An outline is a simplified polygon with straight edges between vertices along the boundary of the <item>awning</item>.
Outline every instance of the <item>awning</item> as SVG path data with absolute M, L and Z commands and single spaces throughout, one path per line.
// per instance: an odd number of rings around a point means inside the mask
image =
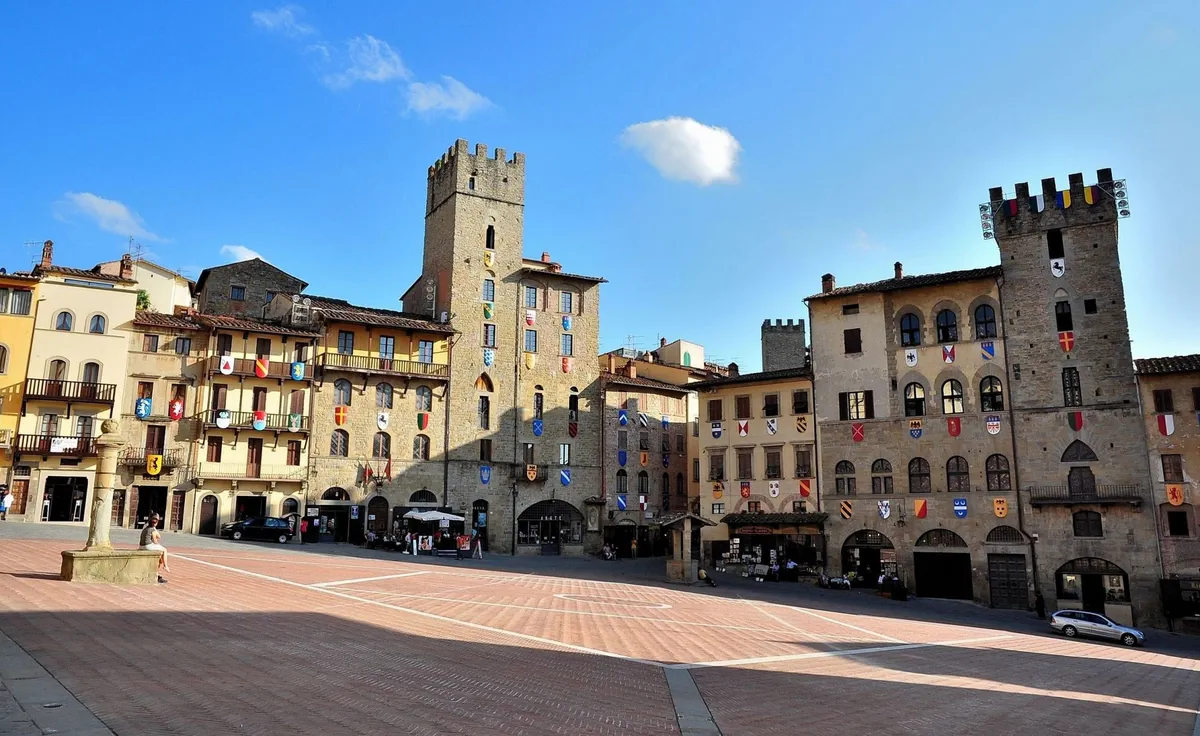
M 456 521 L 460 522 L 465 521 L 464 517 L 434 510 L 426 511 L 416 511 L 415 510 L 407 513 L 402 517 L 406 519 L 413 519 L 421 521 Z
M 728 527 L 731 533 L 739 534 L 786 535 L 821 535 L 824 522 L 827 518 L 827 513 L 743 513 L 727 514 L 722 520 Z

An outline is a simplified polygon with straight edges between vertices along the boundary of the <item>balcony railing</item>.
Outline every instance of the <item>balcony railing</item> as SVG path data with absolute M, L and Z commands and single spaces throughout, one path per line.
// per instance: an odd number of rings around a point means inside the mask
M 268 364 L 265 378 L 291 380 L 291 362 L 278 360 L 270 360 Z M 256 359 L 248 358 L 234 358 L 231 375 L 257 377 L 255 367 Z M 207 364 L 207 370 L 209 374 L 220 373 L 221 356 L 209 356 Z M 303 380 L 310 381 L 313 377 L 313 368 L 311 363 L 306 362 Z
M 162 455 L 164 471 L 169 471 L 179 466 L 182 462 L 182 452 L 176 449 L 164 449 L 126 448 L 120 456 L 120 463 L 127 466 L 140 467 L 145 467 L 147 455 Z
M 1081 489 L 1074 489 L 1067 486 L 1036 486 L 1028 488 L 1030 502 L 1032 506 L 1093 504 L 1123 504 L 1140 505 L 1144 500 L 1141 487 L 1137 485 L 1099 485 Z
M 545 481 L 549 476 L 549 465 L 536 465 L 536 474 L 532 481 L 528 478 L 526 464 L 512 464 L 512 478 L 520 481 L 531 482 L 538 482 Z
M 409 376 L 428 378 L 449 379 L 449 366 L 442 364 L 427 363 L 404 360 L 361 355 L 353 355 L 327 352 L 317 356 L 317 363 L 324 368 L 368 373 Z
M 86 382 L 51 379 L 28 378 L 26 381 L 24 399 L 29 399 L 104 404 L 113 405 L 115 398 L 116 384 Z
M 88 437 L 53 435 L 40 435 L 18 434 L 14 452 L 18 454 L 39 454 L 45 456 L 84 457 L 93 457 L 97 455 L 97 450 L 94 438 Z
M 293 432 L 304 433 L 309 432 L 309 417 L 304 415 L 296 416 L 288 414 L 265 414 L 266 425 L 263 431 Z M 229 428 L 244 429 L 253 429 L 254 412 L 230 411 L 230 421 Z M 217 427 L 218 410 L 209 410 L 202 413 L 203 423 L 206 427 Z
M 205 461 L 200 463 L 197 473 L 198 477 L 208 479 L 249 479 L 302 481 L 306 472 L 304 466 L 279 465 L 266 465 L 250 463 L 218 463 Z

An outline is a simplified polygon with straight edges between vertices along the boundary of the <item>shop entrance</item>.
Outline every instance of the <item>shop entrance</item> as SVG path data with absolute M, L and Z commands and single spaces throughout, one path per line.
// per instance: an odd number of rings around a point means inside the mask
M 518 544 L 526 546 L 538 545 L 542 555 L 559 555 L 563 545 L 575 545 L 582 544 L 582 530 L 583 516 L 574 506 L 562 500 L 546 500 L 534 504 L 520 514 L 518 518 Z
M 1122 568 L 1106 560 L 1098 558 L 1078 558 L 1065 564 L 1056 571 L 1057 598 L 1061 607 L 1079 607 L 1084 610 L 1112 617 L 1114 612 L 1106 609 L 1106 605 L 1122 605 L 1127 607 L 1130 601 L 1127 575 Z
M 1003 608 L 1024 610 L 1028 607 L 1028 599 L 1025 555 L 1009 554 L 988 554 L 988 573 L 991 605 L 996 608 Z
M 389 508 L 387 499 L 382 496 L 376 496 L 370 500 L 367 506 L 367 529 L 382 537 L 382 536 L 389 533 L 388 524 L 388 516 Z
M 884 573 L 894 576 L 898 575 L 894 547 L 890 539 L 880 532 L 869 529 L 862 529 L 847 538 L 842 547 L 842 575 L 848 575 L 853 573 L 862 584 L 870 586 L 876 585 L 880 575 Z
M 83 521 L 88 487 L 88 478 L 51 476 L 45 481 L 45 493 L 43 502 L 42 517 L 45 521 Z
M 322 503 L 319 507 L 320 512 L 319 527 L 319 542 L 345 543 L 356 537 L 361 540 L 363 536 L 361 519 L 352 519 L 352 510 L 357 512 L 353 515 L 358 516 L 359 507 L 351 506 L 347 504 L 336 504 Z M 356 536 L 351 529 L 352 525 L 357 526 L 358 532 Z
M 235 502 L 235 508 L 234 521 L 240 521 L 249 518 L 261 517 L 267 515 L 267 499 L 263 496 L 237 496 Z
M 219 501 L 215 495 L 208 495 L 203 498 L 201 502 L 199 523 L 198 528 L 198 533 L 202 535 L 215 535 L 217 532 L 217 524 L 219 512 Z
M 139 529 L 144 527 L 152 513 L 157 512 L 160 517 L 159 530 L 165 529 L 167 494 L 166 487 L 146 486 L 140 486 L 137 494 L 138 504 L 136 511 L 135 528 Z
M 944 529 L 934 529 L 922 535 L 915 544 L 914 560 L 915 591 L 918 596 L 927 597 L 970 600 L 973 596 L 971 576 L 971 561 L 966 542 L 954 532 Z
M 614 547 L 619 560 L 631 557 L 632 541 L 637 537 L 638 527 L 632 520 L 622 520 L 616 524 L 605 526 L 604 531 L 605 542 Z
M 477 537 L 480 541 L 483 551 L 488 551 L 488 536 L 489 506 L 488 501 L 480 499 L 474 502 L 472 506 L 471 521 L 472 527 L 477 533 Z

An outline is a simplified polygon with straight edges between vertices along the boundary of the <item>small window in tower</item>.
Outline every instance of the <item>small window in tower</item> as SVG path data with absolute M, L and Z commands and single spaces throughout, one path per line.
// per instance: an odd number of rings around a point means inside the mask
M 855 304 L 846 304 L 842 306 L 842 315 L 853 315 L 859 313 L 859 306 L 856 302 Z
M 488 249 L 495 249 L 495 231 L 494 226 L 488 225 L 486 230 L 485 243 L 485 247 Z
M 1062 234 L 1061 230 L 1057 229 L 1052 229 L 1047 232 L 1048 249 L 1048 257 L 1052 259 L 1059 259 L 1064 258 L 1064 250 Z
M 1067 301 L 1058 301 L 1055 306 L 1056 325 L 1059 332 L 1069 331 L 1073 330 L 1073 323 L 1070 303 Z
M 1098 310 L 1097 305 L 1097 299 L 1085 299 L 1084 302 L 1085 314 L 1096 314 Z
M 468 189 L 473 191 L 474 189 L 475 191 L 475 177 L 470 177 L 468 183 Z

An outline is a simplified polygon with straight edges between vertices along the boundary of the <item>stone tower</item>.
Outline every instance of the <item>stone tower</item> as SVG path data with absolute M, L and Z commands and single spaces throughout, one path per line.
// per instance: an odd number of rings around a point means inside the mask
M 762 371 L 766 372 L 794 368 L 806 368 L 808 361 L 808 352 L 805 329 L 805 321 L 801 319 L 794 321 L 788 318 L 785 325 L 782 319 L 776 319 L 773 326 L 769 319 L 762 322 L 761 333 Z
M 460 140 L 428 170 L 423 276 L 405 298 L 405 309 L 449 321 L 458 333 L 451 354 L 451 377 L 448 389 L 446 506 L 474 514 L 485 508 L 489 518 L 487 538 L 493 550 L 507 552 L 512 541 L 513 518 L 541 501 L 562 500 L 572 505 L 580 515 L 588 513 L 584 500 L 600 494 L 599 434 L 602 411 L 599 401 L 598 331 L 599 283 L 604 280 L 566 274 L 545 253 L 540 260 L 523 259 L 525 154 L 515 153 L 510 160 L 500 147 L 489 157 L 486 144 L 477 144 L 472 153 L 466 140 Z M 589 518 L 592 535 L 582 534 L 581 549 L 599 540 L 598 512 L 593 510 Z M 529 481 L 525 472 L 530 464 L 539 466 L 537 478 Z M 557 509 L 564 525 L 573 523 L 567 510 Z
M 1025 531 L 1034 536 L 1039 587 L 1049 604 L 1103 611 L 1121 619 L 1124 595 L 1131 601 L 1133 617 L 1144 623 L 1158 618 L 1156 525 L 1149 500 L 1147 448 L 1139 413 L 1118 247 L 1118 208 L 1114 192 L 1123 193 L 1123 182 L 1114 183 L 1111 170 L 1100 169 L 1096 184 L 1085 187 L 1082 174 L 1070 174 L 1068 190 L 1058 191 L 1053 178 L 1042 180 L 1040 193 L 1031 196 L 1027 182 L 1015 185 L 1015 198 L 1005 198 L 1001 188 L 992 188 L 989 195 L 1003 272 L 1001 298 L 1008 369 L 1009 414 L 1013 424 L 1015 465 Z

